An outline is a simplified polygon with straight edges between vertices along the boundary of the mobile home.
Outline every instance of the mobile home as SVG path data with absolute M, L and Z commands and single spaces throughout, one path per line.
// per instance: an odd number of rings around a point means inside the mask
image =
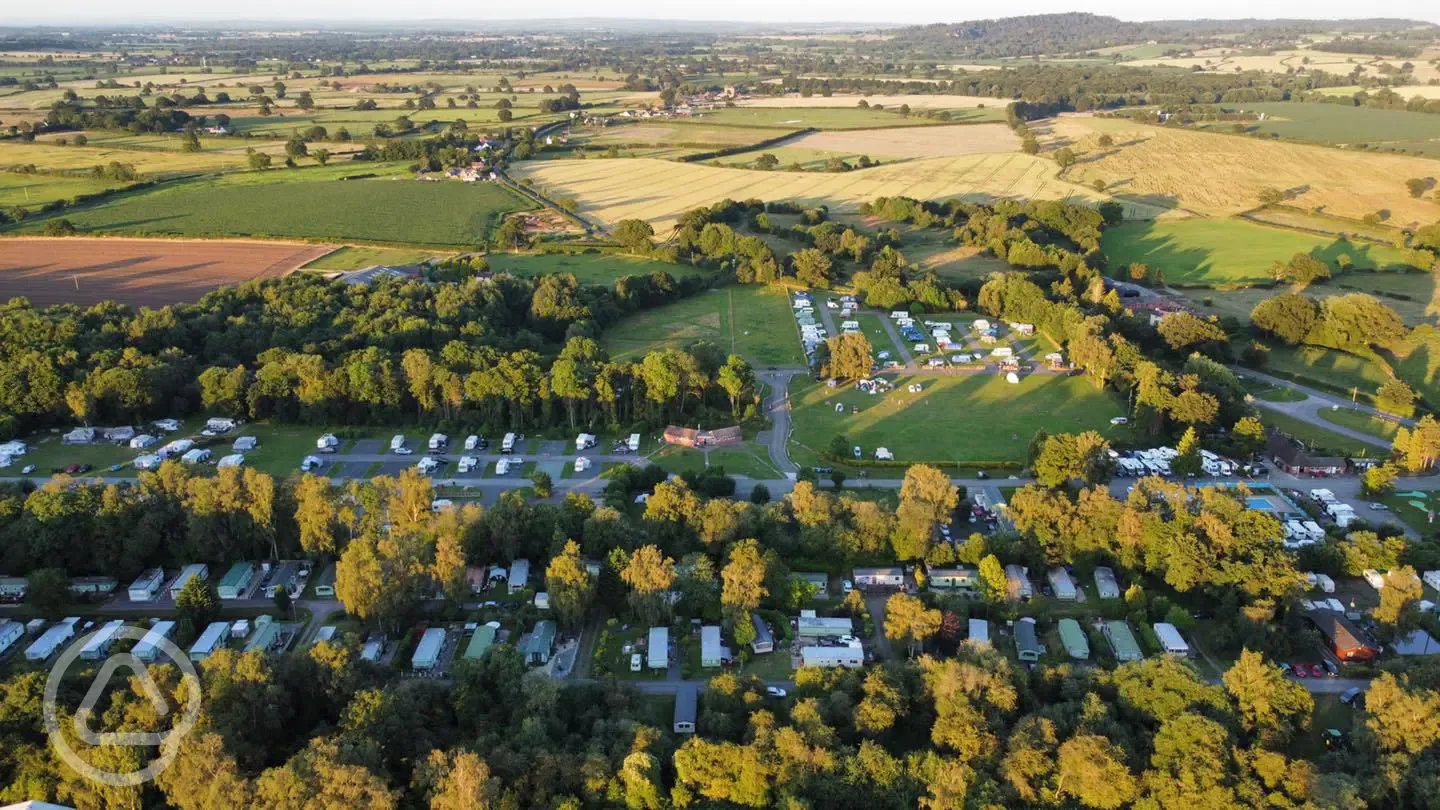
M 978 583 L 978 569 L 963 567 L 953 568 L 931 568 L 929 574 L 928 583 L 931 588 L 961 588 L 968 589 L 975 588 Z
M 846 636 L 853 634 L 853 624 L 852 619 L 845 617 L 816 617 L 802 616 L 797 619 L 797 636 L 803 639 L 836 636 Z
M 1068 655 L 1072 658 L 1078 660 L 1088 660 L 1090 652 L 1088 638 L 1078 621 L 1067 617 L 1059 620 L 1057 624 L 1059 635 Z
M 774 638 L 768 625 L 758 613 L 752 613 L 751 619 L 755 632 L 755 637 L 751 644 L 752 652 L 756 654 L 772 653 L 774 649 Z
M 1007 583 L 1007 598 L 1011 601 L 1030 601 L 1033 596 L 1033 587 L 1028 578 L 1028 569 L 1017 564 L 1005 565 L 1005 571 Z
M 184 588 L 192 579 L 198 579 L 203 582 L 208 580 L 208 566 L 202 563 L 196 563 L 185 566 L 170 585 L 169 592 L 171 600 L 177 599 Z
M 25 650 L 25 658 L 29 661 L 44 661 L 48 659 L 62 646 L 75 637 L 74 625 L 79 619 L 69 618 L 52 626 Z
M 1153 624 L 1153 629 L 1162 647 L 1167 654 L 1183 656 L 1189 656 L 1190 649 L 1177 628 L 1171 623 L 1160 622 Z
M 189 656 L 192 661 L 202 661 L 227 644 L 230 637 L 231 629 L 230 623 L 226 621 L 216 621 L 208 625 L 194 644 L 190 647 Z
M 441 628 L 430 628 L 425 631 L 412 657 L 411 666 L 413 670 L 431 670 L 436 667 L 446 639 L 446 631 Z
M 884 568 L 857 568 L 853 570 L 853 581 L 855 586 L 861 588 L 901 588 L 904 583 L 904 572 L 902 568 L 896 567 L 886 567 Z
M 676 696 L 672 727 L 675 734 L 693 734 L 696 730 L 696 722 L 698 695 L 698 687 L 694 685 L 682 685 L 676 692 Z
M 18 641 L 25 635 L 25 626 L 19 622 L 8 620 L 0 620 L 0 656 L 5 653 Z
M 700 662 L 702 667 L 712 668 L 721 666 L 724 658 L 724 648 L 721 641 L 721 627 L 713 625 L 706 625 L 701 628 L 701 655 Z
M 651 627 L 648 632 L 647 649 L 647 667 L 653 670 L 668 669 L 669 663 L 669 632 L 667 627 Z
M 163 586 L 165 577 L 163 569 L 155 568 L 142 573 L 129 587 L 128 596 L 131 602 L 141 602 L 152 601 L 157 598 Z
M 239 562 L 231 566 L 222 579 L 217 588 L 218 597 L 223 600 L 241 599 L 247 592 L 253 581 L 255 569 L 255 564 L 248 562 Z
M 136 658 L 148 664 L 153 662 L 158 658 L 161 651 L 160 645 L 162 640 L 168 641 L 174 632 L 176 625 L 174 621 L 164 620 L 156 623 L 134 647 L 132 653 Z
M 1018 660 L 1025 662 L 1037 662 L 1044 653 L 1045 648 L 1039 641 L 1036 622 L 1033 618 L 1026 617 L 1018 620 L 1014 626 L 1014 636 Z
M 1116 658 L 1119 662 L 1138 661 L 1142 659 L 1143 655 L 1133 633 L 1125 622 L 1117 620 L 1105 622 L 1103 632 L 1111 646 Z
M 528 586 L 529 570 L 529 563 L 528 559 L 518 559 L 513 562 L 509 572 L 508 585 L 508 592 L 514 594 L 523 590 Z
M 1056 599 L 1062 601 L 1075 601 L 1077 597 L 1076 588 L 1067 570 L 1063 567 L 1058 566 L 1049 570 L 1048 579 Z
M 1101 566 L 1095 569 L 1094 574 L 1099 599 L 1118 599 L 1122 595 L 1113 570 L 1108 567 Z
M 335 598 L 336 564 L 332 562 L 322 570 L 317 579 L 314 591 L 317 598 Z
M 968 630 L 966 643 L 982 648 L 988 649 L 991 645 L 989 624 L 988 620 L 971 618 L 968 622 Z
M 123 620 L 118 619 L 108 622 L 98 630 L 94 632 L 81 650 L 80 656 L 83 660 L 92 661 L 101 659 L 107 656 L 118 634 L 124 626 Z
M 804 667 L 833 667 L 858 668 L 864 665 L 864 649 L 846 646 L 807 646 L 802 648 L 801 655 Z

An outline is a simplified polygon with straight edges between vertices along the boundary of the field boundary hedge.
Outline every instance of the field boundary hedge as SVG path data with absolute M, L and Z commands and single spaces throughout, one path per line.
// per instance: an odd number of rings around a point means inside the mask
M 761 149 L 780 144 L 793 138 L 815 133 L 821 131 L 813 127 L 808 127 L 798 130 L 793 130 L 784 135 L 764 140 L 751 144 L 724 148 L 704 153 L 699 153 L 692 155 L 682 156 L 676 161 L 687 163 L 703 161 Z

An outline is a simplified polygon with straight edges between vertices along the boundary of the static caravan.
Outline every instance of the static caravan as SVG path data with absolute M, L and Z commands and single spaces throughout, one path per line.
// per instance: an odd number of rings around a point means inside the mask
M 193 448 L 184 452 L 181 456 L 182 463 L 191 464 L 199 464 L 207 462 L 211 459 L 213 455 L 212 451 L 206 448 Z
M 968 622 L 968 630 L 966 643 L 982 648 L 988 649 L 991 645 L 989 624 L 987 620 L 971 618 Z
M 1171 623 L 1160 622 L 1153 624 L 1153 629 L 1162 647 L 1167 654 L 1189 656 L 1190 649 L 1177 628 Z
M 390 443 L 390 448 L 391 452 L 399 453 L 405 446 L 406 444 L 405 436 L 398 434 L 393 436 Z
M 502 441 L 501 450 L 502 454 L 511 454 L 514 450 L 516 442 L 516 435 L 513 431 L 505 434 Z
M 165 577 L 163 569 L 155 568 L 142 573 L 128 589 L 128 596 L 131 602 L 143 602 L 156 600 L 164 584 Z
M 807 646 L 802 648 L 801 655 L 804 667 L 831 667 L 858 668 L 864 665 L 864 653 L 862 648 L 844 646 Z
M 83 660 L 94 661 L 106 657 L 115 640 L 116 636 L 124 626 L 123 620 L 117 619 L 109 622 L 93 633 L 81 650 L 80 656 Z
M 62 646 L 74 638 L 76 618 L 68 618 L 52 626 L 25 650 L 25 658 L 29 661 L 44 661 L 48 659 Z
M 797 636 L 802 639 L 852 635 L 853 631 L 853 620 L 847 617 L 808 617 L 803 615 L 797 619 Z
M 0 601 L 20 602 L 24 600 L 28 592 L 28 580 L 23 577 L 0 577 Z
M 1068 655 L 1073 659 L 1080 660 L 1088 660 L 1090 654 L 1088 638 L 1078 621 L 1072 618 L 1061 618 L 1057 624 L 1059 635 Z
M 1005 565 L 1005 571 L 1007 582 L 1007 598 L 1011 601 L 1030 601 L 1033 596 L 1033 587 L 1028 579 L 1028 569 L 1016 564 Z
M 768 625 L 758 613 L 752 613 L 751 619 L 755 632 L 755 637 L 751 644 L 752 652 L 756 654 L 772 653 L 774 649 L 774 638 Z
M 494 645 L 496 637 L 496 627 L 486 624 L 477 628 L 463 654 L 463 658 L 471 660 L 479 660 Z
M 647 667 L 653 670 L 668 669 L 669 663 L 669 633 L 667 627 L 651 627 L 648 632 L 647 651 Z
M 0 620 L 0 656 L 5 653 L 18 641 L 25 636 L 25 626 L 19 622 L 8 620 Z
M 222 456 L 217 463 L 217 468 L 222 469 L 242 466 L 246 457 L 242 454 L 236 453 Z
M 698 695 L 698 687 L 693 685 L 684 685 L 676 690 L 676 697 L 672 728 L 675 734 L 693 734 L 696 729 L 696 722 Z
M 1325 574 L 1316 574 L 1316 586 L 1324 593 L 1335 593 L 1335 584 L 1333 578 Z M 1439 571 L 1434 573 L 1440 574 Z
M 437 666 L 440 654 L 443 650 L 447 632 L 441 628 L 430 628 L 425 631 L 412 657 L 411 664 L 412 669 L 424 671 L 433 669 Z
M 316 597 L 323 598 L 334 598 L 335 594 L 336 564 L 332 562 L 325 567 L 318 576 L 314 590 Z
M 1143 655 L 1133 633 L 1125 622 L 1117 620 L 1104 622 L 1103 632 L 1111 646 L 1118 662 L 1138 661 L 1143 659 Z
M 701 651 L 700 662 L 702 667 L 712 668 L 721 666 L 725 655 L 725 651 L 721 639 L 721 627 L 713 625 L 706 625 L 701 628 Z
M 236 453 L 240 453 L 252 451 L 258 447 L 258 438 L 251 436 L 243 436 L 235 439 L 232 445 L 232 450 Z
M 444 450 L 448 445 L 448 435 L 435 432 L 428 440 L 427 446 L 430 451 L 435 452 Z
M 632 452 L 638 452 L 640 448 L 641 438 L 641 434 L 637 433 L 629 434 L 627 441 L 627 448 Z
M 160 644 L 162 640 L 169 640 L 174 632 L 176 625 L 174 621 L 164 620 L 156 623 L 136 645 L 131 652 L 134 656 L 147 664 L 152 663 L 158 658 L 161 651 Z
M 1118 599 L 1122 595 L 1113 570 L 1108 567 L 1101 566 L 1095 569 L 1094 574 L 1098 594 L 1100 599 Z
M 597 443 L 597 438 L 595 434 L 581 433 L 576 437 L 575 445 L 577 452 L 587 449 L 595 447 Z
M 1026 617 L 1018 620 L 1014 626 L 1014 636 L 1018 660 L 1025 662 L 1038 662 L 1046 649 L 1039 641 L 1036 621 L 1032 618 Z
M 202 582 L 208 580 L 208 566 L 202 563 L 196 563 L 185 566 L 170 585 L 169 593 L 172 600 L 177 599 L 187 584 L 193 579 L 198 579 Z
M 227 644 L 230 637 L 231 629 L 230 623 L 225 621 L 217 621 L 208 625 L 194 644 L 190 647 L 189 656 L 192 661 L 202 661 Z
M 70 591 L 74 594 L 81 596 L 94 595 L 107 595 L 113 593 L 118 584 L 114 578 L 99 576 L 84 576 L 80 577 L 72 577 L 70 581 Z
M 1363 577 L 1368 584 L 1378 592 L 1383 588 L 1388 573 L 1374 569 L 1365 569 L 1362 573 Z
M 518 559 L 513 562 L 510 568 L 508 582 L 508 592 L 514 594 L 523 590 L 528 586 L 529 570 L 529 563 L 528 559 Z
M 1055 598 L 1061 601 L 1075 601 L 1077 597 L 1077 590 L 1067 570 L 1063 567 L 1058 566 L 1048 571 L 1048 579 L 1053 591 Z
M 853 570 L 853 581 L 855 586 L 861 588 L 901 588 L 904 583 L 904 569 L 897 567 L 887 567 L 883 568 L 857 568 Z
M 1430 570 L 1424 572 L 1422 576 L 1422 581 L 1433 589 L 1440 590 L 1440 570 Z
M 249 562 L 237 562 L 224 575 L 217 588 L 218 597 L 223 600 L 241 599 L 246 593 L 253 580 L 256 568 L 254 564 Z

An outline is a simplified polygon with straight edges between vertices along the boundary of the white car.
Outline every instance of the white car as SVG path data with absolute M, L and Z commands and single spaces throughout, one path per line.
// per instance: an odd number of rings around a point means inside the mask
M 842 588 L 843 592 L 848 594 L 854 590 L 854 586 L 852 581 L 848 580 L 844 580 L 842 583 Z
M 772 698 L 785 698 L 787 695 L 787 691 L 781 687 L 771 686 L 766 686 L 766 695 Z
M 402 446 L 394 449 L 394 453 L 401 455 L 409 455 L 413 454 L 413 449 L 407 446 Z
M 1118 426 L 1124 425 L 1128 424 L 1128 417 L 1118 416 L 1110 419 L 1110 424 Z

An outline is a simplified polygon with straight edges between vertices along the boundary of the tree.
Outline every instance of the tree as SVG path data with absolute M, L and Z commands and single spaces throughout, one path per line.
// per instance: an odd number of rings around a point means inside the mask
M 732 417 L 739 419 L 738 401 L 746 393 L 753 390 L 755 381 L 754 372 L 749 363 L 739 356 L 731 354 L 727 359 L 725 365 L 720 368 L 716 375 L 716 382 L 726 394 L 730 401 Z
M 1037 481 L 1046 487 L 1058 487 L 1072 480 L 1078 480 L 1092 484 L 1102 482 L 1107 475 L 1109 442 L 1094 430 L 1078 434 L 1062 434 L 1045 437 L 1030 464 Z
M 308 146 L 303 137 L 299 135 L 294 135 L 286 142 L 285 149 L 287 156 L 294 158 L 302 157 L 308 155 Z
M 206 578 L 195 576 L 188 580 L 175 600 L 176 611 L 180 616 L 188 621 L 191 628 L 196 632 L 203 630 L 219 613 L 219 600 L 213 584 Z
M 1097 141 L 1098 145 L 1103 148 L 1108 148 L 1114 146 L 1114 140 L 1112 136 L 1108 134 L 1102 134 Z
M 653 228 L 648 221 L 637 219 L 626 219 L 617 223 L 614 232 L 614 237 L 620 244 L 633 252 L 647 255 L 653 248 L 652 238 L 654 234 Z
M 1271 272 L 1272 277 L 1278 281 L 1292 281 L 1302 285 L 1325 280 L 1331 278 L 1331 271 L 1329 265 L 1322 260 L 1308 253 L 1296 253 L 1286 265 L 1276 262 L 1272 265 Z
M 743 624 L 748 624 L 751 612 L 758 608 L 761 602 L 770 593 L 765 583 L 769 572 L 769 567 L 757 541 L 753 539 L 745 539 L 737 543 L 731 550 L 727 563 L 721 571 L 722 586 L 721 603 L 727 622 L 733 630 Z
M 752 489 L 750 497 L 751 504 L 762 505 L 768 503 L 771 498 L 770 492 L 767 485 L 761 483 L 756 483 Z
M 189 153 L 201 152 L 202 148 L 195 128 L 187 128 L 182 135 L 181 151 Z
M 959 492 L 944 472 L 930 465 L 913 465 L 907 469 L 900 493 L 900 503 L 896 513 L 898 528 L 891 541 L 896 553 L 902 560 L 923 559 L 928 551 L 937 524 L 950 521 L 959 502 Z
M 1038 154 L 1040 147 L 1038 140 L 1032 136 L 1026 135 L 1022 140 L 1021 148 L 1022 152 L 1028 155 L 1034 155 Z
M 982 592 L 987 600 L 993 603 L 1004 601 L 1008 592 L 1008 580 L 1003 566 L 994 554 L 988 554 L 980 560 L 978 569 Z
M 1273 205 L 1281 202 L 1287 197 L 1284 191 L 1271 187 L 1267 187 L 1261 189 L 1257 194 L 1257 199 L 1261 205 Z
M 1394 492 L 1398 479 L 1399 469 L 1392 463 L 1386 463 L 1368 468 L 1362 476 L 1361 487 L 1362 495 L 1372 498 L 1382 498 Z
M 1411 197 L 1418 199 L 1424 195 L 1430 188 L 1431 182 L 1426 179 L 1420 178 L 1411 178 L 1406 181 L 1406 185 Z
M 338 523 L 338 507 L 334 500 L 334 491 L 328 478 L 305 474 L 297 480 L 293 488 L 293 497 L 296 503 L 294 518 L 299 531 L 299 540 L 302 551 L 317 557 L 337 553 L 335 530 Z
M 675 582 L 676 573 L 674 560 L 663 555 L 659 548 L 653 545 L 645 545 L 636 550 L 630 557 L 621 574 L 621 580 L 632 589 L 629 597 L 632 608 L 642 622 L 652 625 L 659 624 L 669 612 L 668 592 Z
M 1248 455 L 1253 456 L 1258 453 L 1265 447 L 1266 435 L 1263 424 L 1258 418 L 1247 416 L 1239 419 L 1232 428 L 1231 433 L 1232 437 L 1244 450 Z
M 886 732 L 893 727 L 904 709 L 904 701 L 900 692 L 887 678 L 883 670 L 875 669 L 867 675 L 862 685 L 863 698 L 855 709 L 854 723 L 857 730 L 863 734 L 876 735 Z
M 1059 747 L 1057 767 L 1058 771 L 1057 786 L 1059 792 L 1072 797 L 1085 807 L 1100 810 L 1116 810 L 1130 805 L 1137 792 L 1137 781 L 1126 766 L 1124 750 L 1101 735 L 1079 734 Z
M 828 289 L 831 282 L 832 261 L 820 250 L 813 248 L 805 248 L 794 253 L 791 257 L 797 280 L 809 286 L 821 289 Z
M 1401 468 L 1412 474 L 1419 473 L 1432 467 L 1440 456 L 1440 423 L 1432 416 L 1428 414 L 1417 421 L 1413 429 L 1398 428 L 1392 444 Z
M 289 617 L 292 615 L 293 601 L 287 589 L 282 587 L 277 589 L 273 599 L 276 609 L 282 616 Z
M 270 168 L 272 164 L 272 159 L 270 155 L 261 152 L 251 151 L 248 155 L 248 161 L 249 165 L 252 170 L 262 171 Z
M 536 470 L 531 476 L 532 487 L 536 497 L 542 499 L 549 499 L 553 494 L 553 481 L 549 473 L 542 470 Z
M 887 638 L 906 641 L 908 654 L 912 656 L 918 649 L 923 648 L 924 643 L 938 632 L 942 621 L 941 611 L 934 609 L 927 609 L 921 600 L 908 594 L 898 593 L 887 599 L 884 625 Z
M 1280 338 L 1290 345 L 1296 345 L 1305 341 L 1318 319 L 1318 311 L 1315 302 L 1309 298 L 1298 294 L 1287 293 L 1262 300 L 1252 311 L 1250 319 L 1255 326 Z
M 1225 332 L 1214 322 L 1202 319 L 1188 312 L 1181 311 L 1164 316 L 1157 325 L 1157 331 L 1171 349 L 1179 352 L 1198 345 L 1223 343 L 1227 338 Z
M 1298 733 L 1308 728 L 1314 708 L 1313 698 L 1303 686 L 1287 678 L 1279 668 L 1264 661 L 1260 653 L 1246 649 L 1235 663 L 1223 676 L 1222 681 L 1228 694 L 1236 706 L 1242 727 L 1268 748 L 1286 745 Z
M 1171 469 L 1174 474 L 1180 476 L 1192 476 L 1199 475 L 1202 470 L 1201 448 L 1198 436 L 1193 426 L 1187 427 L 1176 446 L 1177 456 L 1171 461 Z
M 70 579 L 63 569 L 50 567 L 31 571 L 27 578 L 26 601 L 38 611 L 48 616 L 58 615 L 70 600 Z
M 331 155 L 328 149 L 323 148 L 311 150 L 310 156 L 313 157 L 318 165 L 323 166 L 327 165 Z
M 488 765 L 480 755 L 467 751 L 450 751 L 432 750 L 416 780 L 427 787 L 430 810 L 491 810 L 500 806 L 500 784 L 492 776 Z
M 546 569 L 546 587 L 549 594 L 551 608 L 555 611 L 562 626 L 569 628 L 579 625 L 593 600 L 596 584 L 581 556 L 580 546 L 573 540 L 567 540 L 560 554 L 553 557 Z
M 867 337 L 862 333 L 844 333 L 826 339 L 830 356 L 830 375 L 839 379 L 856 380 L 868 378 L 873 364 L 872 347 Z
M 1406 565 L 1389 571 L 1385 576 L 1383 586 L 1380 590 L 1380 603 L 1372 613 L 1374 619 L 1383 624 L 1395 625 L 1410 624 L 1414 616 L 1408 616 L 1423 595 L 1421 582 L 1413 567 Z
M 1376 395 L 1376 407 L 1380 410 L 1393 415 L 1408 418 L 1414 415 L 1417 395 L 1410 386 L 1398 378 L 1391 378 L 1381 385 Z
M 1068 147 L 1062 147 L 1054 153 L 1054 158 L 1061 169 L 1066 169 L 1073 165 L 1077 159 L 1075 153 Z

